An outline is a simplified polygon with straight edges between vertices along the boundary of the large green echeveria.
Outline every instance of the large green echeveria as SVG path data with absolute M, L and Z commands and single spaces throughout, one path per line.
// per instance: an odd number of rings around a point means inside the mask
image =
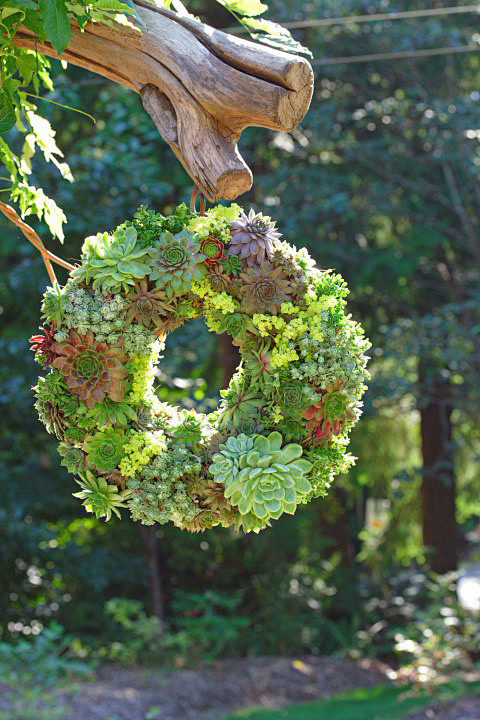
M 293 514 L 297 505 L 312 489 L 310 483 L 305 476 L 312 467 L 311 463 L 302 458 L 303 450 L 299 444 L 291 443 L 282 448 L 283 439 L 280 433 L 272 432 L 266 437 L 260 435 L 254 436 L 252 449 L 240 455 L 238 459 L 238 473 L 230 473 L 225 483 L 225 495 L 243 516 L 252 513 L 261 520 L 276 519 L 283 513 Z
M 152 250 L 140 246 L 137 242 L 137 233 L 134 227 L 118 228 L 111 236 L 105 232 L 86 238 L 82 250 L 82 265 L 71 273 L 77 282 L 85 281 L 87 284 L 93 280 L 93 288 L 101 288 L 106 292 L 115 292 L 121 289 L 127 292 L 130 286 L 134 285 L 136 280 L 142 279 L 151 271 L 151 260 L 149 256 Z

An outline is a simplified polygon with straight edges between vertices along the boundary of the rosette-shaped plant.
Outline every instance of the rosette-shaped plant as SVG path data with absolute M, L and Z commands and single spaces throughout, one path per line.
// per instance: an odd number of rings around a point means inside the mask
M 345 423 L 354 419 L 355 415 L 352 409 L 348 408 L 348 397 L 341 391 L 342 385 L 338 383 L 326 390 L 318 404 L 310 406 L 305 412 L 303 416 L 307 421 L 306 428 L 308 434 L 313 435 L 315 440 L 330 441 L 332 437 L 340 434 Z
M 53 324 L 53 325 L 57 330 L 59 328 L 62 322 L 64 311 L 64 307 L 66 300 L 65 288 L 61 288 L 56 282 L 52 287 L 47 287 L 43 299 L 41 308 L 42 310 L 42 317 Z
M 37 411 L 40 421 L 46 426 L 47 432 L 55 435 L 59 440 L 63 440 L 68 426 L 68 421 L 63 412 L 56 403 L 46 401 L 40 398 L 35 403 L 35 407 Z
M 221 393 L 223 399 L 218 420 L 218 427 L 220 430 L 237 428 L 245 419 L 251 419 L 257 415 L 258 409 L 264 406 L 265 402 L 264 398 L 260 397 L 255 390 L 250 390 L 243 386 L 239 379 L 234 377 L 231 382 L 229 388 Z
M 220 525 L 225 526 L 231 525 L 237 512 L 232 506 L 229 500 L 226 499 L 224 493 L 224 485 L 218 482 L 211 477 L 202 476 L 195 481 L 189 489 L 189 495 L 195 498 L 201 511 L 189 522 L 184 527 L 191 532 L 202 532 L 209 528 Z
M 125 434 L 123 430 L 117 430 L 109 428 L 86 438 L 83 446 L 84 450 L 87 454 L 87 461 L 90 466 L 95 468 L 101 473 L 108 473 L 113 471 L 118 465 L 120 461 L 124 456 L 124 446 L 126 442 Z
M 302 457 L 303 449 L 299 444 L 289 444 L 282 448 L 283 439 L 280 433 L 272 432 L 267 437 L 259 435 L 254 437 L 252 449 L 240 455 L 238 459 L 239 474 L 233 474 L 225 481 L 225 495 L 243 516 L 252 512 L 259 520 L 276 519 L 283 513 L 293 514 L 297 506 L 305 496 L 311 492 L 312 487 L 306 476 L 313 465 Z
M 245 338 L 247 333 L 258 335 L 258 331 L 255 327 L 251 319 L 248 315 L 241 313 L 235 313 L 228 315 L 222 315 L 222 316 L 219 322 L 219 332 L 226 332 L 234 338 L 234 344 L 240 345 Z
M 111 520 L 112 512 L 120 518 L 119 508 L 126 507 L 125 502 L 132 494 L 130 490 L 118 491 L 118 487 L 115 485 L 108 484 L 104 478 L 97 478 L 87 469 L 84 474 L 80 474 L 81 479 L 75 481 L 82 487 L 81 491 L 73 494 L 73 496 L 83 500 L 83 504 L 87 511 L 93 513 L 98 518 L 105 517 L 106 521 Z
M 63 440 L 69 432 L 72 424 L 77 424 L 76 413 L 79 406 L 77 401 L 66 389 L 61 373 L 55 370 L 53 370 L 47 374 L 45 378 L 40 377 L 37 385 L 34 389 L 37 400 L 35 404 L 40 420 L 44 423 L 48 432 L 55 434 L 58 439 Z
M 152 252 L 152 248 L 146 249 L 137 243 L 137 232 L 133 226 L 119 228 L 111 235 L 105 232 L 86 238 L 82 250 L 82 265 L 71 273 L 77 281 L 85 281 L 88 285 L 93 279 L 93 289 L 101 288 L 107 292 L 114 292 L 123 289 L 126 293 L 129 287 L 135 284 L 136 280 L 144 278 L 151 271 L 151 260 L 149 256 Z
M 231 224 L 231 241 L 228 248 L 228 255 L 241 255 L 241 258 L 246 261 L 248 266 L 252 266 L 256 264 L 260 264 L 272 256 L 274 248 L 274 242 L 281 237 L 270 217 L 264 216 L 260 213 L 256 214 L 252 208 L 247 216 L 243 211 L 236 221 Z
M 243 264 L 241 258 L 235 255 L 227 256 L 224 256 L 220 262 L 221 267 L 222 267 L 224 272 L 235 277 L 238 276 L 239 272 L 243 269 Z
M 306 431 L 304 425 L 301 421 L 287 417 L 279 423 L 276 428 L 282 435 L 286 442 L 299 442 L 304 440 Z
M 165 321 L 165 317 L 174 310 L 173 306 L 168 304 L 166 295 L 164 291 L 158 288 L 151 290 L 148 289 L 148 283 L 146 279 L 142 279 L 135 287 L 125 298 L 128 303 L 126 307 L 126 316 L 125 327 L 130 326 L 134 321 L 148 328 L 152 326 L 160 331 Z
M 203 264 L 206 257 L 200 251 L 199 241 L 188 231 L 184 230 L 174 235 L 169 232 L 162 233 L 156 244 L 153 258 L 154 264 L 150 279 L 156 282 L 157 287 L 164 289 L 168 298 L 172 298 L 176 295 L 183 295 L 189 292 L 193 281 L 200 281 L 207 270 Z
M 217 262 L 223 258 L 224 254 L 224 249 L 225 247 L 223 243 L 220 239 L 213 236 L 208 236 L 201 241 L 200 246 L 200 251 L 205 257 L 205 265 L 212 267 L 217 264 Z
M 243 307 L 248 314 L 261 313 L 278 314 L 282 303 L 290 300 L 291 288 L 288 280 L 284 275 L 281 267 L 275 268 L 272 263 L 265 261 L 260 266 L 252 267 L 239 275 L 243 283 L 240 289 Z
M 223 292 L 228 290 L 230 283 L 230 278 L 227 274 L 223 272 L 222 266 L 218 265 L 216 266 L 212 266 L 208 274 L 208 280 L 211 288 L 214 292 L 219 293 Z
M 282 382 L 280 387 L 277 391 L 276 396 L 276 404 L 280 407 L 281 413 L 284 417 L 300 418 L 305 410 L 306 400 L 303 386 L 301 381 L 289 380 Z
M 93 334 L 89 330 L 84 337 L 72 330 L 66 342 L 62 343 L 56 343 L 51 347 L 58 356 L 53 362 L 53 366 L 64 374 L 69 392 L 83 402 L 88 408 L 92 408 L 96 402 L 101 402 L 106 396 L 115 401 L 121 401 L 125 393 L 125 379 L 127 372 L 125 365 L 127 357 L 119 343 L 112 345 L 95 342 Z
M 253 439 L 244 434 L 240 434 L 236 437 L 229 437 L 226 443 L 220 445 L 218 453 L 215 453 L 212 458 L 212 463 L 209 468 L 209 472 L 214 476 L 216 483 L 229 484 L 235 479 L 239 472 L 239 458 L 253 449 Z
M 91 408 L 87 413 L 87 417 L 92 419 L 97 426 L 102 427 L 110 427 L 114 425 L 126 426 L 129 419 L 136 423 L 138 420 L 137 413 L 131 405 L 126 400 L 118 401 L 112 401 L 109 397 L 105 397 L 102 403 L 98 403 Z
M 173 437 L 187 447 L 191 449 L 200 443 L 202 439 L 202 420 L 204 416 L 199 416 L 193 409 L 188 413 L 184 413 L 182 421 L 172 432 Z
M 67 468 L 68 472 L 73 473 L 78 473 L 80 470 L 85 469 L 85 455 L 81 449 L 67 443 L 61 443 L 57 449 L 62 458 L 61 465 Z
M 252 350 L 248 353 L 245 354 L 245 370 L 254 383 L 258 383 L 263 387 L 266 385 L 268 389 L 273 381 L 271 362 L 271 354 L 269 351 L 269 343 L 263 343 L 257 350 Z

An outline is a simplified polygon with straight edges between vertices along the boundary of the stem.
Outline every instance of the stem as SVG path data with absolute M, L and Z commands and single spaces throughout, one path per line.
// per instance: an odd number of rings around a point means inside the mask
M 83 115 L 91 119 L 94 124 L 96 124 L 96 120 L 93 116 L 86 112 L 58 102 L 33 93 L 24 92 L 25 95 L 37 99 L 45 101 L 60 107 Z

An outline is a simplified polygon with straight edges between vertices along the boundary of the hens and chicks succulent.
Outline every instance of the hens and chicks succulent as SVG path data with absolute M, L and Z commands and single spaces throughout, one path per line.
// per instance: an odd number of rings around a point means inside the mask
M 349 430 L 359 418 L 367 374 L 365 353 L 369 346 L 360 326 L 345 313 L 346 284 L 338 275 L 318 270 L 307 252 L 286 243 L 270 218 L 234 205 L 213 207 L 200 217 L 181 205 L 168 217 L 142 208 L 112 233 L 103 232 L 84 240 L 81 261 L 64 287 L 48 288 L 41 309 L 47 326 L 32 338 L 32 349 L 46 372 L 35 387 L 37 411 L 48 431 L 57 435 L 63 465 L 78 476 L 80 490 L 75 494 L 89 511 L 107 519 L 128 507 L 134 520 L 147 524 L 170 522 L 193 533 L 218 525 L 258 532 L 284 513 L 293 514 L 299 505 L 325 494 L 335 474 L 345 471 L 354 460 L 346 451 Z M 228 333 L 243 358 L 216 411 L 207 416 L 159 402 L 153 387 L 155 364 L 167 334 L 192 318 L 203 316 L 211 332 Z

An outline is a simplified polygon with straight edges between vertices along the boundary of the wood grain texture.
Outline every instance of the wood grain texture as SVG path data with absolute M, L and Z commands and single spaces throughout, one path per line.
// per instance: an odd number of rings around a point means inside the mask
M 159 131 L 193 180 L 211 202 L 222 198 L 233 200 L 251 187 L 253 175 L 238 152 L 237 144 L 242 131 L 250 125 L 289 132 L 298 125 L 308 110 L 313 90 L 313 72 L 307 60 L 226 34 L 187 17 L 180 17 L 170 11 L 158 8 L 142 0 L 137 1 L 137 12 L 146 27 L 141 32 L 123 26 L 89 25 L 84 32 L 72 27 L 72 40 L 62 58 L 140 93 L 144 107 Z M 19 46 L 33 48 L 37 39 L 27 30 L 22 29 L 14 41 Z M 57 55 L 50 45 L 37 42 L 38 51 L 53 57 Z

